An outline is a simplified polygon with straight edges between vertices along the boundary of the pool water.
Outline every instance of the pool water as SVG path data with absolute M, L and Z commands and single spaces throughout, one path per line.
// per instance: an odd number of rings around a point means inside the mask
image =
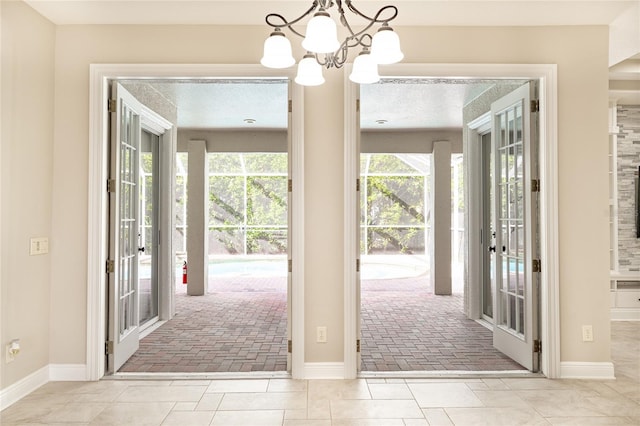
M 417 277 L 426 274 L 428 270 L 427 256 L 393 255 L 362 255 L 361 280 L 374 279 L 387 279 Z M 210 259 L 208 267 L 209 277 L 240 277 L 244 276 L 263 277 L 283 277 L 287 275 L 287 259 L 283 257 L 273 258 L 239 257 L 226 257 L 222 259 Z M 149 279 L 151 270 L 149 264 L 141 263 L 139 271 L 139 279 Z M 178 261 L 175 267 L 176 277 L 180 277 L 182 273 L 182 261 Z

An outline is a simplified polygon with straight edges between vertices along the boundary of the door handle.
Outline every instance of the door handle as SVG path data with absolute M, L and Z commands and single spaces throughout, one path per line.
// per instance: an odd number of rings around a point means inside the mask
M 491 252 L 495 253 L 496 251 L 496 247 L 494 244 L 493 246 L 489 246 L 488 249 L 489 252 Z
M 140 247 L 139 246 L 138 251 L 144 253 L 145 251 L 145 247 Z

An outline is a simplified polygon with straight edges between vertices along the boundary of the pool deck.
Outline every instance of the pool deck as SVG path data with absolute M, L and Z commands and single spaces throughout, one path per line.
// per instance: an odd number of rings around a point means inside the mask
M 119 372 L 167 372 L 172 373 L 278 371 L 286 371 L 286 277 L 236 277 L 211 280 L 208 294 L 204 296 L 187 296 L 181 283 L 176 296 L 176 317 L 140 341 L 140 348 Z M 434 296 L 427 286 L 425 276 L 392 280 L 367 280 L 362 282 L 362 342 L 361 355 L 363 372 L 400 371 L 436 371 L 447 370 L 484 371 L 521 370 L 520 366 L 492 347 L 492 332 L 463 315 L 463 294 L 448 296 Z

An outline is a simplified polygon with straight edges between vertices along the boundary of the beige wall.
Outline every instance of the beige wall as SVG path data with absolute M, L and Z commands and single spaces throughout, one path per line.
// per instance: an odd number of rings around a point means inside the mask
M 362 131 L 360 137 L 360 151 L 364 153 L 386 153 L 390 151 L 406 153 L 429 153 L 433 152 L 433 146 L 435 141 L 449 141 L 452 154 L 463 153 L 463 134 L 462 129 L 441 129 L 443 130 L 411 131 L 396 131 L 392 130 L 388 131 Z
M 1 291 L 0 364 L 0 390 L 49 364 L 49 359 L 51 255 L 29 256 L 29 240 L 33 237 L 51 237 L 51 220 L 53 131 L 54 59 L 55 27 L 23 3 L 2 1 L 0 5 L 2 37 L 1 136 L 1 208 L 0 233 L 1 237 L 0 276 Z M 20 339 L 21 353 L 11 364 L 5 364 L 5 345 L 13 339 Z M 51 241 L 51 252 L 58 250 L 55 241 Z
M 558 63 L 559 83 L 558 125 L 561 341 L 562 361 L 609 361 L 608 272 L 607 95 L 607 27 L 482 28 L 406 27 L 397 29 L 402 40 L 406 63 Z M 55 83 L 55 111 L 52 226 L 51 289 L 50 364 L 85 364 L 87 214 L 89 63 L 256 63 L 261 54 L 262 43 L 268 32 L 264 27 L 154 26 L 61 26 L 56 28 Z M 305 357 L 306 362 L 340 362 L 343 356 L 343 133 L 344 123 L 342 70 L 325 71 L 327 81 L 323 86 L 305 89 L 305 285 L 306 334 Z M 7 296 L 13 301 L 23 299 L 29 308 L 29 319 L 34 316 L 32 279 L 11 286 L 16 292 Z M 51 133 L 47 131 L 52 116 L 45 101 L 38 123 L 28 131 L 42 130 L 41 140 L 46 141 Z M 594 343 L 581 343 L 581 324 L 593 324 L 595 339 Z M 32 159 L 11 154 L 12 167 L 31 170 Z M 315 326 L 328 326 L 328 344 L 315 344 Z M 5 164 L 3 160 L 3 206 L 13 199 L 5 193 Z M 30 321 L 37 329 L 46 331 L 45 318 Z M 3 312 L 11 304 L 3 293 Z M 52 77 L 46 66 L 37 73 Z M 31 218 L 19 224 L 29 227 L 35 222 Z M 9 258 L 3 245 L 3 264 Z M 46 346 L 39 353 L 46 360 Z M 3 268 L 3 292 L 7 282 Z M 39 208 L 30 213 L 40 218 Z M 3 225 L 8 222 L 3 209 Z M 41 293 L 45 299 L 48 295 L 46 288 Z M 16 374 L 24 377 L 26 369 Z M 233 42 L 214 43 L 221 39 Z

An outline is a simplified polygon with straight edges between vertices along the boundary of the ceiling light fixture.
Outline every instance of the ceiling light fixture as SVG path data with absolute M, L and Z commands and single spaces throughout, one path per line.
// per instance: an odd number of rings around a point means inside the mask
M 349 49 L 359 47 L 363 50 L 354 60 L 352 71 L 349 77 L 355 83 L 367 84 L 379 81 L 378 64 L 395 64 L 404 58 L 398 36 L 389 25 L 389 22 L 396 18 L 398 12 L 395 6 L 384 6 L 372 17 L 367 16 L 354 7 L 351 0 L 314 0 L 310 8 L 299 17 L 289 22 L 281 14 L 271 13 L 265 17 L 266 23 L 274 29 L 264 44 L 264 52 L 261 64 L 270 68 L 287 68 L 295 64 L 290 43 L 282 31 L 286 27 L 294 34 L 303 38 L 302 46 L 307 52 L 298 65 L 296 83 L 307 86 L 315 86 L 324 83 L 322 68 L 341 68 L 347 61 Z M 334 6 L 336 6 L 340 22 L 349 32 L 341 44 L 337 37 L 337 26 L 328 11 Z M 359 31 L 354 31 L 345 14 L 343 3 L 352 13 L 369 22 Z M 305 36 L 292 27 L 313 12 L 313 16 L 308 22 Z M 381 24 L 378 30 L 372 37 L 368 32 L 375 24 Z

